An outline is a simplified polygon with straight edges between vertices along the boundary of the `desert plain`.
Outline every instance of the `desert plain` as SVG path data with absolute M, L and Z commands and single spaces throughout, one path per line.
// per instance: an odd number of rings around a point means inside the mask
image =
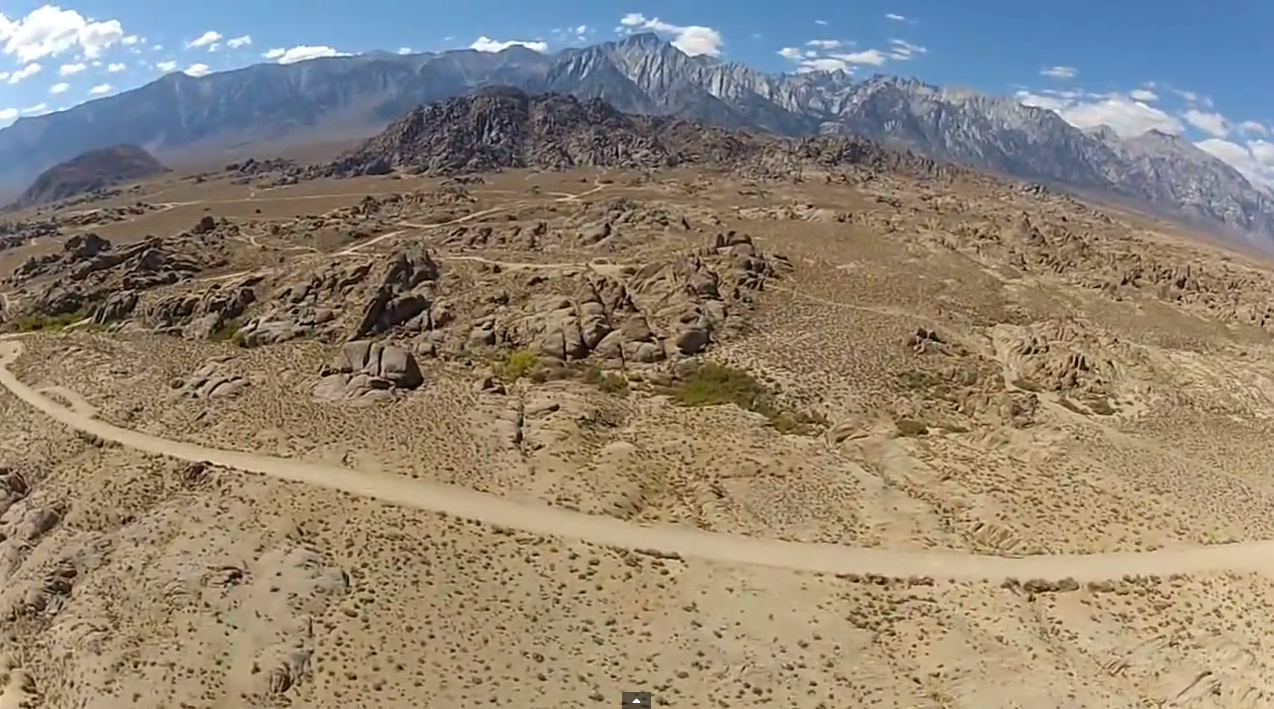
M 1268 454 L 1274 398 L 1270 263 L 1149 218 L 967 173 L 807 168 L 779 180 L 704 170 L 512 170 L 449 178 L 402 174 L 297 181 L 271 166 L 168 175 L 102 196 L 13 215 L 0 259 L 4 336 L 0 346 L 0 623 L 4 630 L 0 707 L 429 707 L 618 705 L 622 691 L 650 691 L 660 707 L 1261 707 L 1273 701 L 1274 477 Z

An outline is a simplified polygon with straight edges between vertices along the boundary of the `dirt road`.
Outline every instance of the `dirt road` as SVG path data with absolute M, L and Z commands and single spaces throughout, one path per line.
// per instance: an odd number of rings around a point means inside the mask
M 322 464 L 258 454 L 209 448 L 116 427 L 58 403 L 17 379 L 8 367 L 23 350 L 18 338 L 0 339 L 0 384 L 18 398 L 72 429 L 136 450 L 194 462 L 199 461 L 380 500 L 386 503 L 441 513 L 538 534 L 579 539 L 601 545 L 648 550 L 722 562 L 757 565 L 818 572 L 922 576 L 970 580 L 1000 580 L 1004 578 L 1089 581 L 1133 575 L 1162 575 L 1208 571 L 1266 571 L 1274 567 L 1274 542 L 1257 542 L 1134 553 L 1035 556 L 1023 558 L 1002 558 L 943 551 L 904 552 L 754 538 L 669 526 L 646 526 L 546 505 L 516 501 L 472 490 L 393 475 L 359 471 Z

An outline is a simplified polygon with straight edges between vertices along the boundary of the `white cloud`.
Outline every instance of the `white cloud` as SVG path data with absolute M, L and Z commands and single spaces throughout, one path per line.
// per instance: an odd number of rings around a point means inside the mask
M 1046 109 L 1060 113 L 1075 102 L 1070 96 L 1057 96 L 1057 92 L 1047 91 L 1039 94 L 1023 89 L 1015 92 L 1014 96 L 1022 105 Z
M 406 55 L 411 54 L 413 50 L 409 47 L 401 47 L 397 50 L 399 55 Z
M 1180 134 L 1185 130 L 1181 121 L 1166 112 L 1123 94 L 1092 95 L 1079 92 L 1042 92 L 1038 94 L 1023 90 L 1016 93 L 1018 100 L 1025 105 L 1053 110 L 1069 123 L 1080 128 L 1093 128 L 1103 125 L 1108 126 L 1118 134 L 1127 137 L 1139 135 L 1150 130 L 1157 130 L 1172 134 Z
M 909 22 L 908 18 L 902 15 L 894 13 L 885 13 L 885 18 L 892 21 L 901 22 Z
M 1074 67 L 1066 66 L 1052 66 L 1040 70 L 1040 75 L 1060 79 L 1070 79 L 1075 77 L 1078 72 Z
M 87 64 L 83 63 L 74 63 L 70 64 L 66 64 L 59 67 L 59 75 L 64 77 L 73 75 L 82 72 L 87 69 Z
M 499 52 L 514 46 L 520 46 L 541 53 L 547 52 L 548 48 L 547 42 L 539 41 L 531 41 L 515 40 L 501 41 L 492 39 L 485 36 L 481 36 L 472 43 L 468 48 L 482 52 Z
M 1252 183 L 1274 188 L 1274 143 L 1263 140 L 1254 140 L 1241 144 L 1217 138 L 1210 138 L 1196 143 L 1198 147 L 1231 165 L 1248 179 Z
M 1230 127 L 1228 121 L 1220 113 L 1201 111 L 1195 108 L 1191 108 L 1182 113 L 1182 118 L 1189 124 L 1217 138 L 1224 138 L 1230 133 Z
M 19 116 L 20 111 L 15 108 L 4 108 L 0 110 L 0 121 L 7 122 L 11 122 Z
M 126 69 L 126 65 L 122 63 L 110 63 L 107 67 L 107 71 L 110 73 L 116 73 L 124 71 Z
M 830 57 L 810 57 L 800 60 L 797 73 L 812 72 L 853 71 L 843 60 Z
M 40 72 L 43 67 L 37 63 L 31 63 L 11 73 L 8 78 L 8 84 L 16 84 Z
M 52 85 L 49 89 L 49 93 L 54 95 L 59 94 L 66 92 L 69 88 L 69 84 L 63 82 Z
M 94 86 L 90 89 L 89 93 L 94 96 L 103 95 L 111 91 L 112 87 L 106 83 Z
M 22 109 L 21 110 L 22 115 L 32 115 L 37 114 L 43 111 L 47 108 L 47 104 L 42 102 Z
M 584 24 L 576 26 L 552 29 L 551 33 L 553 36 L 562 38 L 566 41 L 575 42 L 585 42 L 595 32 L 593 28 Z M 618 31 L 624 31 L 621 26 Z
M 845 51 L 855 43 L 843 40 L 816 39 L 805 42 L 806 49 L 802 50 L 796 47 L 785 47 L 777 51 L 779 55 L 794 62 L 798 73 L 843 71 L 852 74 L 857 65 L 881 66 L 891 61 L 909 61 L 927 53 L 927 48 L 901 39 L 890 39 L 888 49 L 871 48 L 859 51 Z
M 212 71 L 208 65 L 201 63 L 190 64 L 183 72 L 187 75 L 194 77 L 201 77 L 206 75 Z
M 122 41 L 124 33 L 119 20 L 90 21 L 75 11 L 62 9 L 52 5 L 45 5 L 32 11 L 23 18 L 15 21 L 0 14 L 0 40 L 4 41 L 3 54 L 16 57 L 19 62 L 26 63 L 46 57 L 57 56 L 72 50 L 79 50 L 85 57 L 95 58 L 105 49 Z
M 831 56 L 848 64 L 858 64 L 876 66 L 880 66 L 886 63 L 889 57 L 886 53 L 876 49 L 869 49 L 867 50 L 844 54 L 835 54 Z
M 246 46 L 250 46 L 252 43 L 252 39 L 250 35 L 243 35 L 241 36 L 232 38 L 226 41 L 227 48 L 236 49 Z
M 1185 100 L 1189 102 L 1198 102 L 1200 97 L 1196 93 L 1188 91 L 1175 89 L 1171 89 L 1172 91 Z
M 120 41 L 120 43 L 125 46 L 132 46 L 139 43 L 139 42 L 143 41 L 141 38 L 135 35 L 130 35 L 123 37 Z
M 829 24 L 826 20 L 816 19 L 814 23 L 821 26 L 826 26 Z
M 621 18 L 620 23 L 623 27 L 635 30 L 644 30 L 673 35 L 671 44 L 689 56 L 720 56 L 724 40 L 718 31 L 709 27 L 694 25 L 675 25 L 656 18 L 646 18 L 642 13 L 628 13 Z
M 1251 135 L 1260 135 L 1264 136 L 1269 134 L 1269 130 L 1268 127 L 1261 123 L 1256 121 L 1244 121 L 1238 125 L 1244 133 Z
M 223 36 L 218 32 L 209 30 L 205 32 L 195 39 L 190 41 L 185 45 L 187 49 L 207 47 L 211 50 L 217 47 Z
M 1219 112 L 1202 109 L 1211 105 L 1211 100 L 1194 92 L 1174 88 L 1162 83 L 1145 82 L 1139 88 L 1123 93 L 1094 94 L 1078 90 L 1065 91 L 1046 89 L 1035 92 L 1023 89 L 1014 94 L 1021 103 L 1054 111 L 1070 124 L 1080 128 L 1109 127 L 1122 137 L 1132 137 L 1151 130 L 1177 135 L 1186 134 L 1189 128 L 1211 136 L 1194 143 L 1198 147 L 1232 166 L 1253 183 L 1274 189 L 1274 142 L 1264 140 L 1274 129 L 1256 121 L 1232 122 Z M 1184 105 L 1178 116 L 1149 103 L 1161 100 L 1161 93 L 1170 94 L 1180 99 Z M 1253 139 L 1244 140 L 1237 137 L 1239 133 Z
M 898 39 L 890 39 L 889 57 L 894 60 L 901 61 L 907 61 L 916 57 L 927 53 L 927 48 L 922 46 Z
M 163 72 L 167 73 L 175 71 L 177 67 L 177 62 L 173 61 L 163 61 L 156 64 L 156 68 Z
M 263 56 L 267 59 L 273 60 L 281 64 L 289 64 L 319 58 L 337 56 L 347 56 L 347 53 L 340 52 L 330 46 L 321 46 L 301 45 L 285 49 L 281 48 L 269 49 Z
M 1095 127 L 1101 125 L 1108 125 L 1120 135 L 1137 135 L 1153 130 L 1171 134 L 1180 134 L 1184 128 L 1177 119 L 1158 109 L 1128 97 L 1118 96 L 1104 99 L 1095 103 L 1083 104 L 1069 108 L 1061 112 L 1062 117 L 1071 123 L 1080 127 Z

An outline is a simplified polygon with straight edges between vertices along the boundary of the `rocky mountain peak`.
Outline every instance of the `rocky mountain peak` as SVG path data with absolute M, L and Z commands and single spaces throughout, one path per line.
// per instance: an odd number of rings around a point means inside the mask
M 1258 233 L 1274 243 L 1274 213 L 1266 190 L 1255 188 L 1233 169 L 1180 138 L 1153 135 L 1131 143 L 1103 131 L 1080 131 L 1049 110 L 1022 105 L 1017 99 L 934 85 L 912 78 L 876 75 L 857 83 L 844 72 L 771 74 L 740 64 L 689 56 L 651 32 L 642 32 L 614 41 L 545 56 L 520 46 L 493 53 L 464 50 L 405 56 L 334 57 L 286 65 L 261 65 L 196 79 L 177 72 L 141 88 L 48 116 L 24 119 L 0 132 L 0 189 L 26 183 L 41 170 L 84 151 L 119 143 L 154 146 L 164 158 L 193 148 L 322 137 L 331 129 L 378 131 L 414 106 L 469 94 L 487 85 L 511 86 L 533 94 L 570 94 L 586 100 L 597 98 L 625 113 L 674 116 L 724 128 L 747 128 L 790 138 L 822 134 L 859 137 L 885 142 L 932 158 L 1135 203 L 1170 215 L 1182 205 L 1166 195 L 1195 194 L 1197 203 L 1185 210 L 1191 219 Z M 1173 168 L 1147 162 L 1147 153 L 1175 155 Z
M 1084 134 L 1106 143 L 1118 143 L 1121 139 L 1111 126 L 1104 124 L 1083 130 Z
M 669 48 L 675 49 L 671 44 L 665 41 L 657 34 L 653 32 L 639 32 L 631 35 L 612 44 L 623 47 L 633 47 L 651 50 L 662 51 Z

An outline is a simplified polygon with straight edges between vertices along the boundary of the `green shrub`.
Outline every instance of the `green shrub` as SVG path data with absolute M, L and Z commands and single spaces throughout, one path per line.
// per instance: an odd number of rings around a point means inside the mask
M 911 419 L 900 419 L 895 422 L 899 435 L 905 437 L 916 437 L 926 435 L 929 431 L 928 427 L 924 422 Z
M 745 409 L 762 413 L 771 406 L 768 394 L 757 380 L 745 371 L 707 361 L 683 377 L 671 393 L 675 401 L 686 406 L 704 406 L 734 404 Z
M 28 314 L 15 319 L 14 324 L 15 328 L 21 332 L 58 331 L 85 318 L 79 311 L 74 313 L 65 313 L 51 316 L 39 314 Z
M 620 374 L 605 371 L 595 365 L 590 365 L 584 372 L 584 381 L 597 387 L 603 392 L 622 396 L 626 396 L 631 389 L 627 378 Z
M 523 377 L 531 375 L 542 368 L 542 362 L 540 354 L 531 350 L 518 350 L 509 353 L 498 367 L 501 377 L 508 381 L 515 381 Z
M 238 320 L 233 318 L 224 320 L 209 334 L 209 339 L 214 341 L 223 342 L 235 342 L 238 344 L 235 339 L 239 332 L 241 325 Z
M 821 418 L 786 408 L 779 403 L 773 393 L 750 374 L 743 370 L 711 362 L 705 362 L 684 375 L 668 392 L 676 402 L 684 406 L 708 406 L 730 404 L 765 416 L 774 428 L 783 433 L 812 434 L 825 423 Z

